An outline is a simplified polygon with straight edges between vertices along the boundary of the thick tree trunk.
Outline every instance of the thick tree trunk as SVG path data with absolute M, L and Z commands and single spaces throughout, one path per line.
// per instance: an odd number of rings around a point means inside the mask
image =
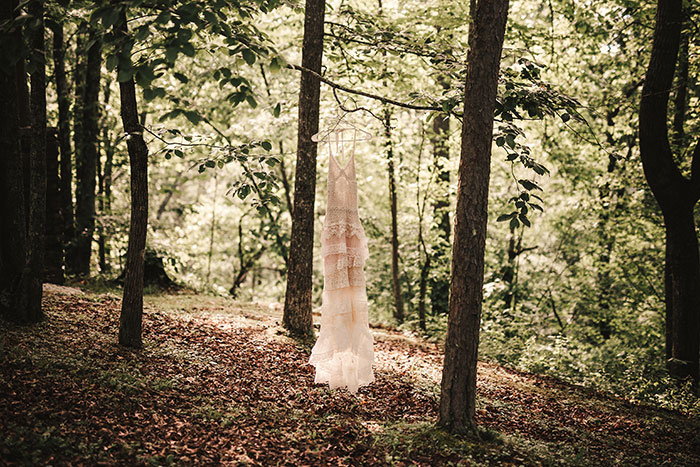
M 16 79 L 20 136 L 20 147 L 22 156 L 23 180 L 23 189 L 25 229 L 28 229 L 30 214 L 30 170 L 31 136 L 31 123 L 30 100 L 27 74 L 25 68 L 25 62 L 24 58 L 20 58 L 16 65 Z M 14 5 L 18 2 L 13 1 Z
M 76 274 L 89 276 L 90 272 L 92 245 L 95 227 L 96 179 L 97 174 L 99 126 L 99 95 L 101 71 L 101 42 L 96 32 L 91 29 L 90 36 L 91 46 L 88 51 L 84 98 L 83 105 L 81 148 L 76 157 L 76 173 L 77 177 L 76 192 L 76 241 L 75 258 Z
M 677 83 L 675 91 L 673 119 L 673 141 L 676 150 L 682 150 L 685 143 L 685 134 L 684 127 L 686 116 L 688 96 L 689 56 L 689 45 L 690 31 L 682 32 L 680 45 L 678 62 Z
M 389 109 L 385 108 L 384 116 L 385 142 L 387 165 L 388 182 L 391 219 L 391 262 L 392 290 L 394 302 L 394 310 L 393 315 L 398 324 L 404 323 L 404 312 L 403 299 L 401 290 L 399 266 L 399 245 L 398 230 L 397 207 L 397 194 L 393 147 L 391 131 L 391 113 Z
M 671 375 L 680 378 L 690 377 L 696 382 L 698 378 L 698 358 L 700 354 L 700 300 L 700 262 L 696 229 L 692 205 L 683 207 L 678 207 L 671 212 L 665 213 L 666 235 L 666 244 L 668 255 L 672 300 L 675 306 L 671 315 L 670 324 L 671 355 L 668 365 Z
M 55 81 L 58 104 L 58 133 L 60 152 L 60 209 L 62 218 L 63 240 L 64 246 L 72 242 L 75 235 L 72 193 L 72 166 L 70 136 L 70 100 L 65 68 L 65 48 L 63 27 L 59 20 L 53 25 L 53 56 Z
M 45 281 L 56 284 L 63 284 L 64 280 L 63 265 L 63 224 L 60 187 L 59 166 L 59 144 L 56 128 L 48 128 L 46 134 L 46 222 L 45 245 Z
M 43 283 L 45 250 L 44 245 L 46 210 L 46 96 L 44 38 L 44 1 L 35 0 L 29 4 L 29 13 L 38 23 L 36 30 L 31 34 L 30 45 L 35 62 L 34 70 L 31 74 L 31 87 L 30 100 L 31 122 L 30 185 L 30 213 L 28 235 L 28 265 L 30 273 L 29 292 L 27 307 L 27 317 L 30 322 L 38 322 L 44 317 L 41 304 Z
M 646 179 L 663 212 L 666 231 L 666 337 L 668 365 L 671 376 L 681 379 L 691 378 L 697 385 L 699 375 L 700 309 L 700 263 L 693 211 L 695 205 L 700 197 L 700 144 L 696 144 L 692 157 L 692 171 L 690 180 L 686 179 L 676 165 L 669 140 L 667 122 L 669 94 L 672 87 L 681 39 L 682 15 L 682 0 L 659 0 L 651 56 L 644 83 L 639 115 L 639 132 L 640 152 Z
M 20 322 L 27 322 L 26 309 L 28 277 L 26 269 L 27 252 L 25 208 L 23 181 L 23 165 L 19 133 L 19 108 L 18 95 L 16 91 L 17 77 L 15 70 L 8 70 L 6 66 L 0 66 L 0 106 L 3 110 L 3 118 L 0 118 L 0 315 L 9 320 Z M 14 14 L 13 2 L 0 2 L 0 21 L 12 20 Z M 0 44 L 21 41 L 21 33 L 0 32 Z
M 297 157 L 291 240 L 288 263 L 287 282 L 283 320 L 284 326 L 293 333 L 304 335 L 312 334 L 312 306 L 311 302 L 313 261 L 314 215 L 316 172 L 317 144 L 311 141 L 311 136 L 318 132 L 319 122 L 320 79 L 302 71 L 299 99 Z M 323 50 L 323 29 L 325 13 L 325 0 L 306 0 L 304 34 L 302 53 L 302 66 L 320 74 Z
M 468 66 L 466 78 L 458 193 L 455 220 L 448 326 L 441 391 L 439 424 L 452 432 L 468 432 L 474 430 L 477 361 L 484 267 L 484 253 L 487 223 L 487 210 L 493 125 L 500 61 L 508 10 L 508 0 L 479 0 L 469 34 Z
M 129 347 L 142 348 L 142 325 L 144 269 L 148 216 L 148 150 L 142 135 L 142 128 L 138 120 L 138 113 L 134 80 L 132 78 L 120 83 L 121 116 L 124 130 L 127 135 L 127 142 L 131 173 L 131 215 L 125 274 L 123 297 L 120 319 L 119 344 Z M 117 37 L 124 37 L 127 32 L 126 12 L 122 10 L 114 32 Z M 121 50 L 122 55 L 130 52 Z
M 433 248 L 432 260 L 433 266 L 438 268 L 438 275 L 432 277 L 430 282 L 431 310 L 434 315 L 447 314 L 449 302 L 449 280 L 446 275 L 442 275 L 442 271 L 447 269 L 451 226 L 449 212 L 450 200 L 449 196 L 450 184 L 450 173 L 447 167 L 449 160 L 449 148 L 448 144 L 449 128 L 449 114 L 437 114 L 433 121 L 433 136 L 431 140 L 433 147 L 433 155 L 435 167 L 437 174 L 437 186 L 438 194 L 433 206 L 433 228 L 438 234 L 438 239 Z M 445 82 L 441 80 L 441 85 L 446 86 Z

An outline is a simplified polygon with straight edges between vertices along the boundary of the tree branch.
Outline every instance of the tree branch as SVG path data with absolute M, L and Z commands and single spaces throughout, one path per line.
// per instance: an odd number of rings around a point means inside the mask
M 288 68 L 308 73 L 320 80 L 322 82 L 333 88 L 349 93 L 358 95 L 383 102 L 383 103 L 413 110 L 438 111 L 445 112 L 442 108 L 437 106 L 417 105 L 398 101 L 374 94 L 359 90 L 356 90 L 334 82 L 322 76 L 314 71 L 300 65 L 288 64 Z

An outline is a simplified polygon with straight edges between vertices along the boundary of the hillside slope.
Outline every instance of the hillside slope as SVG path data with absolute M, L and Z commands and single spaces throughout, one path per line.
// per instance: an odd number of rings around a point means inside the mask
M 309 349 L 285 336 L 279 326 L 280 311 L 272 306 L 236 303 L 226 299 L 192 295 L 151 296 L 147 300 L 144 334 L 145 348 L 137 354 L 116 346 L 120 298 L 111 294 L 84 294 L 74 289 L 50 287 L 45 294 L 46 322 L 27 329 L 0 323 L 0 464 L 97 464 L 354 465 L 358 464 L 571 465 L 700 465 L 700 424 L 677 413 L 639 406 L 549 378 L 515 372 L 492 364 L 480 364 L 478 423 L 485 428 L 482 442 L 448 436 L 435 429 L 441 360 L 439 347 L 392 331 L 375 330 L 376 382 L 354 395 L 313 384 L 313 368 L 306 364 Z

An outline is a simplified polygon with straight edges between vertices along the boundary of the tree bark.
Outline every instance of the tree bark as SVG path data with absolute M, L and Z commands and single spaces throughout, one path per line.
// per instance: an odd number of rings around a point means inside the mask
M 37 23 L 30 39 L 30 46 L 35 64 L 34 70 L 31 74 L 30 108 L 31 116 L 30 188 L 28 243 L 28 249 L 27 260 L 30 274 L 29 283 L 29 293 L 27 307 L 27 318 L 29 322 L 38 322 L 43 318 L 42 303 L 41 305 L 44 269 L 45 249 L 44 241 L 46 212 L 46 91 L 44 36 L 44 1 L 35 0 L 29 4 L 29 13 Z
M 399 245 L 398 230 L 397 207 L 397 194 L 393 146 L 391 132 L 391 112 L 387 106 L 384 113 L 385 144 L 387 161 L 387 169 L 391 219 L 391 262 L 392 290 L 394 302 L 394 310 L 393 315 L 398 324 L 404 323 L 404 312 L 403 299 L 401 290 L 399 266 Z
M 76 204 L 74 213 L 71 217 L 71 224 L 66 226 L 67 230 L 71 235 L 68 240 L 65 246 L 66 250 L 66 273 L 73 275 L 78 273 L 78 265 L 77 244 L 79 233 L 76 227 L 77 207 L 79 197 L 77 187 L 80 178 L 77 168 L 81 159 L 81 155 L 83 147 L 83 128 L 84 112 L 85 90 L 85 80 L 87 65 L 84 34 L 85 34 L 85 24 L 80 23 L 75 35 L 76 40 L 75 51 L 75 63 L 73 73 L 74 93 L 72 114 L 73 120 L 73 155 L 76 167 Z
M 143 287 L 148 215 L 148 149 L 142 135 L 142 128 L 139 122 L 134 77 L 120 83 L 121 116 L 124 130 L 127 135 L 127 143 L 131 173 L 131 215 L 125 274 L 123 297 L 120 319 L 119 344 L 129 347 L 142 348 Z M 122 9 L 118 23 L 114 27 L 115 37 L 124 38 L 127 32 L 126 11 Z M 130 50 L 121 49 L 120 53 L 127 63 L 131 63 Z
M 99 268 L 102 273 L 109 273 L 112 269 L 109 261 L 110 253 L 110 238 L 106 225 L 111 214 L 111 193 L 114 147 L 111 141 L 110 136 L 109 128 L 103 121 L 102 130 L 102 140 L 105 156 L 105 161 L 100 170 L 99 183 L 99 205 L 100 219 L 98 237 Z M 104 98 L 105 108 L 109 102 L 110 90 L 108 85 L 104 92 Z
M 99 130 L 99 92 L 100 86 L 102 45 L 96 31 L 90 30 L 90 40 L 92 44 L 88 50 L 83 106 L 81 147 L 76 158 L 76 173 L 77 177 L 76 192 L 76 228 L 75 273 L 84 276 L 89 276 L 90 272 L 92 245 L 95 227 L 96 186 Z
M 639 111 L 639 131 L 640 153 L 646 179 L 663 213 L 666 232 L 666 284 L 667 363 L 671 376 L 680 379 L 691 378 L 697 385 L 698 379 L 700 352 L 700 261 L 693 209 L 700 196 L 700 144 L 696 144 L 692 157 L 692 171 L 690 180 L 684 177 L 675 162 L 669 139 L 667 122 L 669 95 L 672 87 L 681 39 L 682 17 L 682 0 L 659 0 L 651 56 L 645 79 Z
M 436 115 L 433 121 L 433 135 L 432 139 L 434 164 L 437 174 L 437 198 L 433 205 L 433 230 L 437 231 L 438 235 L 437 241 L 433 248 L 432 259 L 433 266 L 437 266 L 438 274 L 432 277 L 430 283 L 431 310 L 434 315 L 448 314 L 449 298 L 449 280 L 447 276 L 442 274 L 447 268 L 451 226 L 449 212 L 450 201 L 449 197 L 450 183 L 450 173 L 446 166 L 449 162 L 449 148 L 448 144 L 449 122 L 449 115 L 441 113 Z M 441 85 L 446 86 L 445 80 L 440 80 Z
M 463 124 L 453 251 L 448 325 L 440 401 L 439 424 L 452 432 L 474 432 L 477 359 L 483 288 L 484 254 L 487 224 L 488 195 L 493 126 L 500 60 L 508 11 L 508 0 L 481 0 L 477 2 L 473 23 L 470 28 L 468 62 L 465 91 Z
M 45 282 L 60 284 L 64 284 L 63 261 L 63 225 L 59 169 L 59 142 L 56 128 L 48 128 L 46 132 L 46 213 L 45 252 Z
M 62 219 L 63 239 L 64 246 L 70 243 L 75 236 L 72 194 L 72 167 L 70 133 L 70 105 L 69 88 L 66 77 L 65 64 L 65 48 L 63 28 L 59 18 L 52 27 L 53 35 L 53 54 L 55 82 L 58 104 L 58 134 L 60 153 L 60 210 Z
M 5 114 L 0 120 L 0 314 L 6 319 L 18 322 L 26 322 L 26 305 L 28 278 L 26 271 L 27 247 L 23 174 L 23 163 L 20 145 L 19 122 L 19 108 L 16 69 L 0 65 L 0 106 Z M 0 2 L 0 21 L 8 21 L 14 17 L 14 2 Z M 0 44 L 22 41 L 20 32 L 0 31 Z
M 30 170 L 31 136 L 31 118 L 29 89 L 27 79 L 28 79 L 25 67 L 25 60 L 22 56 L 18 61 L 16 65 L 16 81 L 18 102 L 18 108 L 20 135 L 20 147 L 22 156 L 23 178 L 23 189 L 25 229 L 29 228 L 30 208 Z M 14 0 L 13 3 L 16 9 L 18 1 Z
M 294 207 L 292 217 L 292 229 L 288 263 L 287 282 L 283 320 L 284 327 L 296 334 L 307 335 L 312 333 L 312 306 L 311 301 L 313 261 L 314 215 L 316 172 L 317 144 L 311 140 L 311 136 L 318 132 L 319 120 L 320 79 L 304 71 L 301 78 L 299 101 L 297 160 L 295 176 Z M 323 29 L 325 13 L 325 0 L 306 0 L 303 44 L 302 53 L 302 66 L 320 74 L 323 50 Z

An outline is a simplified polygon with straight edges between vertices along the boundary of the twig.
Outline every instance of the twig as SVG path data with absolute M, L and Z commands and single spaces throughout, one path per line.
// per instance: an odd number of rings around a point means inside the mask
M 288 64 L 287 67 L 291 69 L 308 73 L 320 80 L 322 82 L 334 88 L 342 91 L 380 101 L 384 103 L 413 110 L 437 111 L 444 112 L 442 108 L 437 106 L 417 105 L 394 100 L 389 98 L 359 90 L 356 90 L 334 82 L 326 78 L 314 71 L 300 65 Z

